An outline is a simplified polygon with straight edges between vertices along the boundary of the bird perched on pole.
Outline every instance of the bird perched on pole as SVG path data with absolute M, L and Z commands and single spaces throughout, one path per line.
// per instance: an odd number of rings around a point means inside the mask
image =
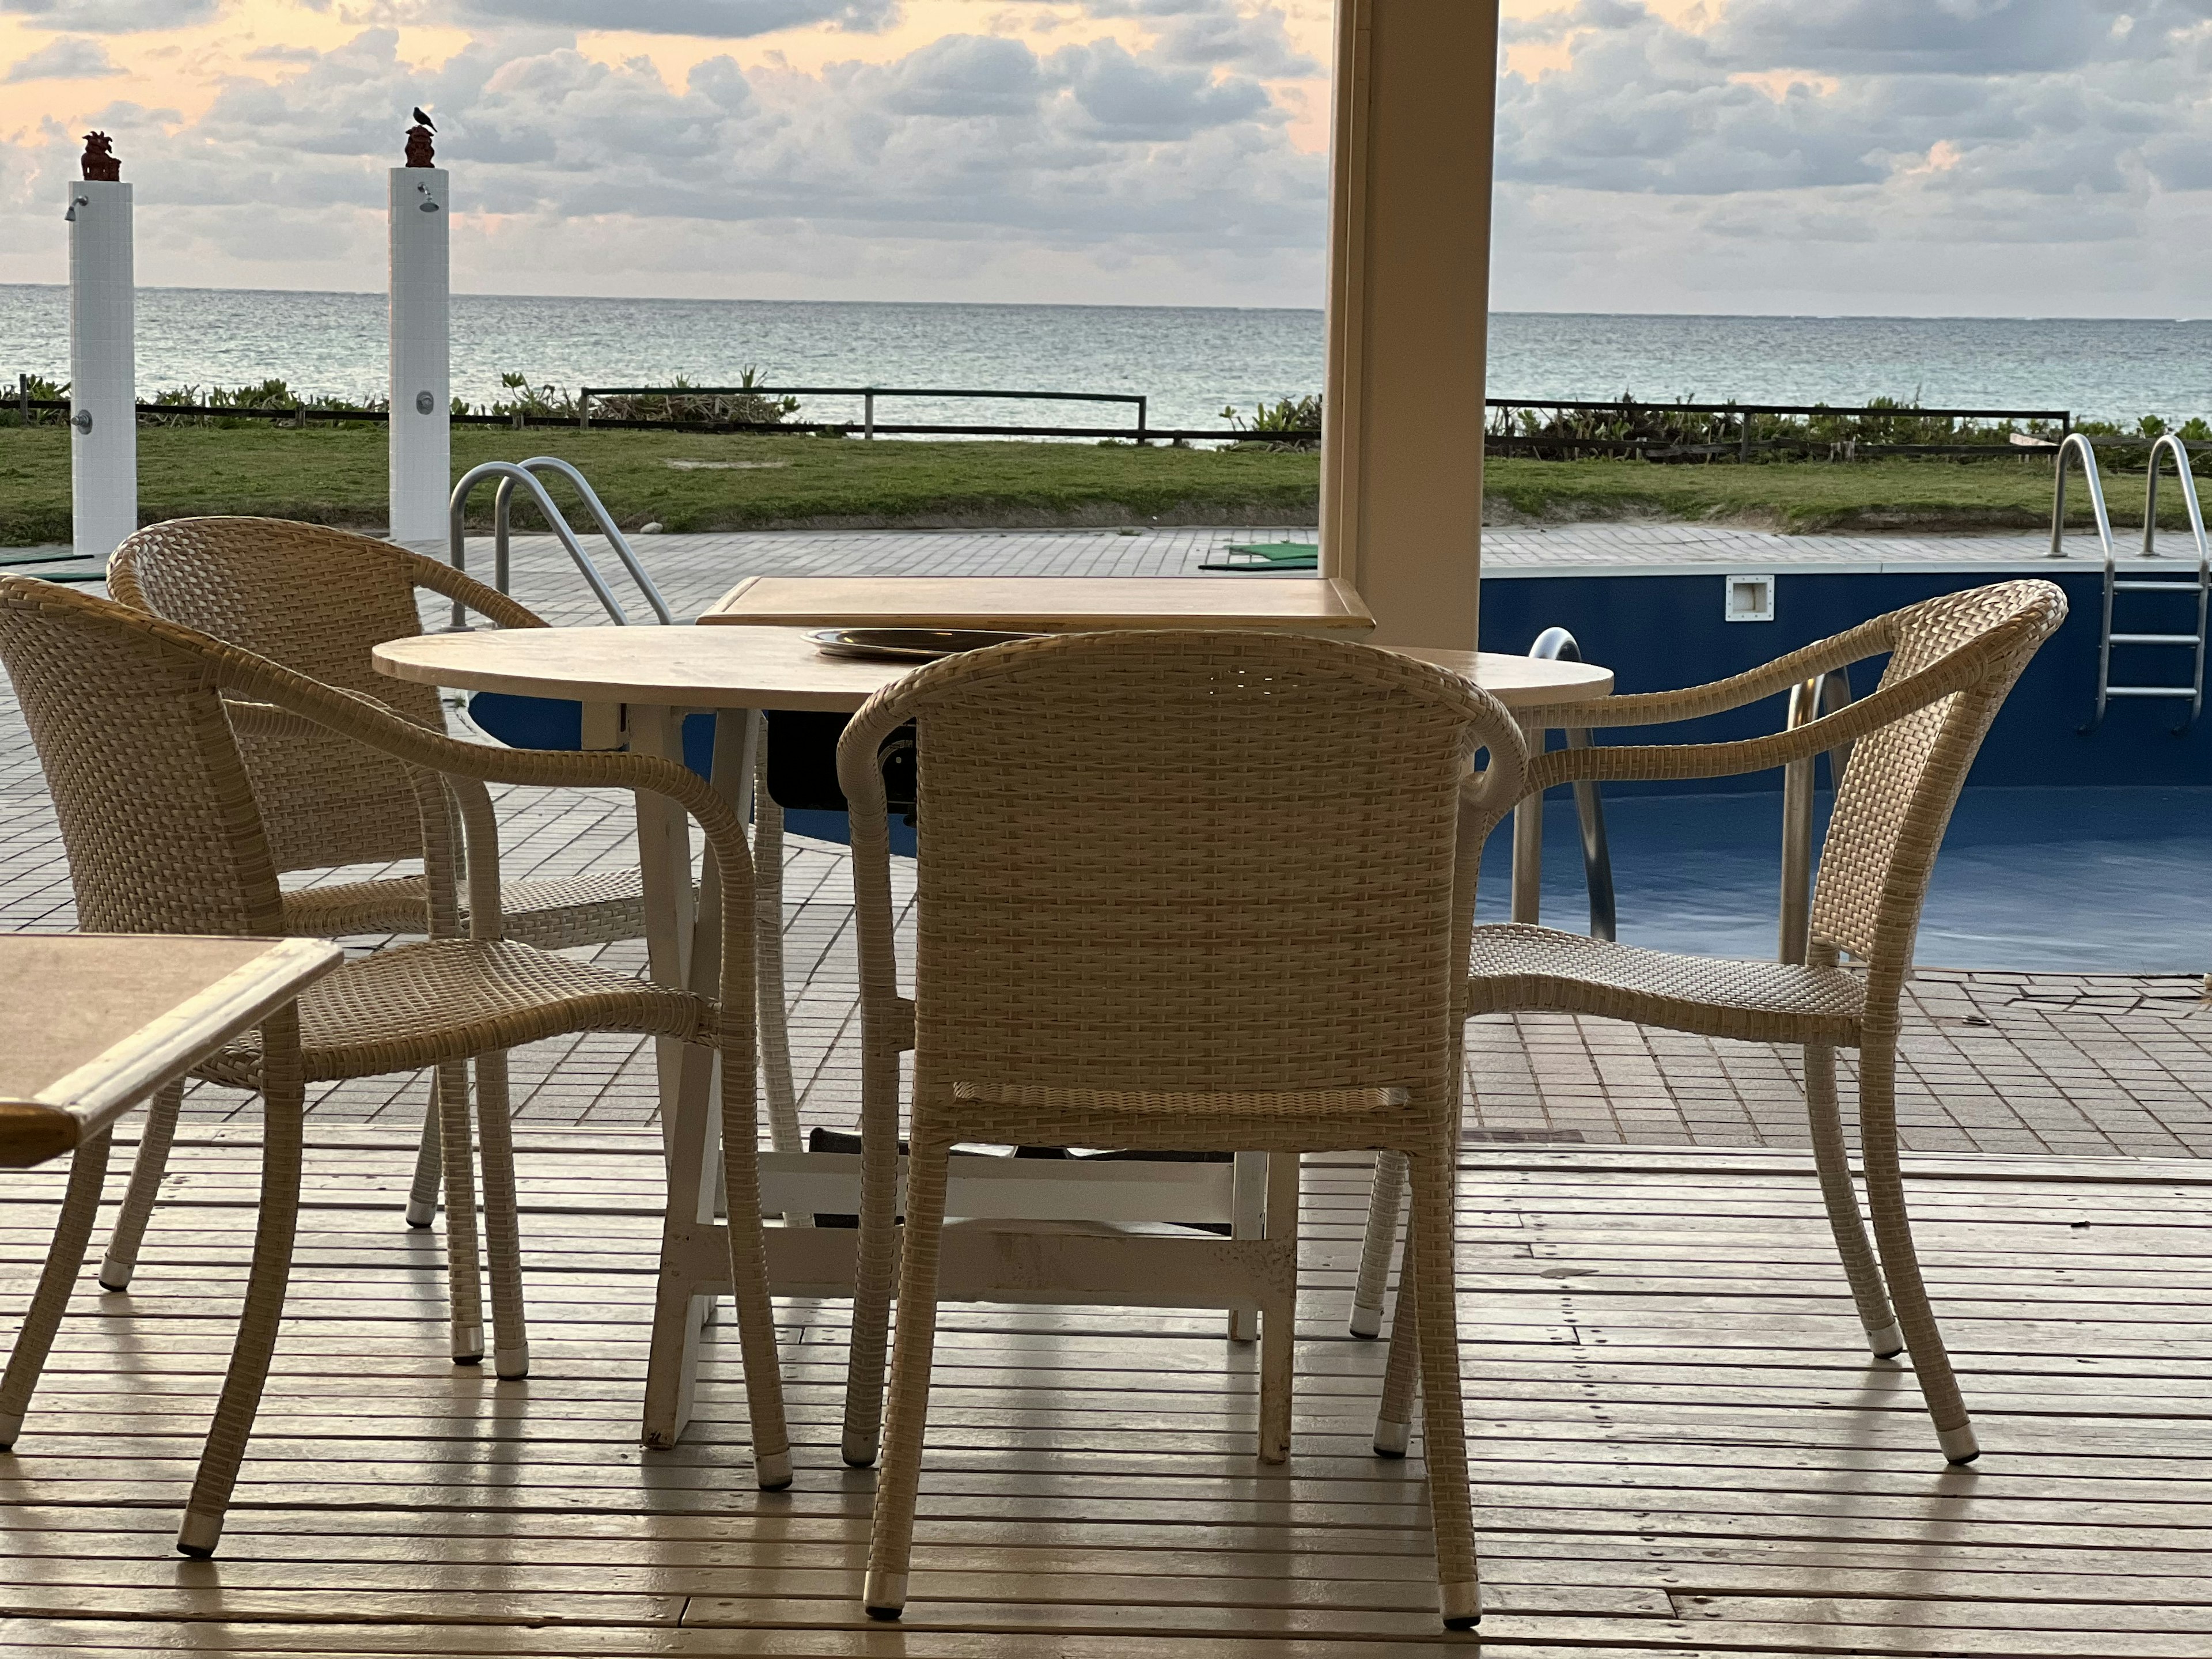
M 425 127 L 434 133 L 437 131 L 430 117 L 418 106 L 413 108 L 412 116 L 415 122 Z

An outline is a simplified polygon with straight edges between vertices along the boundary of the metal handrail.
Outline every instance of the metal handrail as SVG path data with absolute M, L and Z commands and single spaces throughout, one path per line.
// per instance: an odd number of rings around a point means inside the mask
M 502 594 L 510 591 L 510 509 L 516 486 L 525 488 L 615 624 L 627 625 L 630 619 L 537 475 L 539 470 L 556 471 L 574 484 L 605 538 L 661 624 L 673 623 L 674 616 L 598 496 L 579 470 L 561 459 L 541 455 L 519 462 L 491 460 L 472 468 L 456 483 L 449 505 L 449 557 L 456 570 L 465 570 L 465 507 L 469 495 L 479 483 L 495 477 L 501 480 L 495 502 L 495 586 Z M 453 609 L 453 628 L 465 628 L 465 607 L 457 603 Z
M 1616 937 L 1616 901 L 1600 787 L 1595 781 L 1584 780 L 1572 783 L 1589 902 L 1591 937 L 1610 942 Z M 1512 861 L 1512 920 L 1533 923 L 1540 920 L 1542 841 L 1542 799 L 1536 795 L 1516 806 Z M 1568 629 L 1553 626 L 1541 633 L 1528 653 L 1533 659 L 1582 662 L 1578 645 Z M 1587 728 L 1566 728 L 1565 736 L 1569 748 L 1589 748 L 1593 742 Z M 1536 731 L 1530 738 L 1540 743 L 1544 733 Z
M 1778 962 L 1802 965 L 1808 958 L 1814 866 L 1813 840 L 1817 757 L 1806 757 L 1784 767 L 1783 826 Z M 1796 730 L 1825 714 L 1836 712 L 1854 700 L 1847 666 L 1815 676 L 1790 689 L 1784 730 Z M 1850 756 L 1851 745 L 1847 742 L 1829 751 L 1832 787 L 1839 791 Z
M 2078 456 L 2090 494 L 2095 525 L 2108 566 L 2114 557 L 2114 545 L 2110 520 L 2092 446 L 2084 434 L 2069 433 L 2060 446 L 2056 459 L 2056 480 L 2049 558 L 2066 558 L 2063 542 L 2069 456 Z

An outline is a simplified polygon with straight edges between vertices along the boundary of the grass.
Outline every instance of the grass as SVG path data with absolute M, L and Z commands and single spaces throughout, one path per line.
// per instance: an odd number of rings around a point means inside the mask
M 452 435 L 455 476 L 483 460 L 556 454 L 580 467 L 625 529 L 655 521 L 672 532 L 783 526 L 1113 525 L 1145 522 L 1278 523 L 1310 521 L 1316 508 L 1318 467 L 1311 454 L 1160 449 L 1027 442 L 953 443 L 461 428 Z M 145 428 L 139 434 L 141 516 L 148 521 L 200 514 L 249 513 L 353 526 L 381 526 L 386 517 L 386 438 L 381 430 Z M 65 428 L 0 428 L 0 545 L 67 540 L 70 484 Z M 477 493 L 488 526 L 492 491 Z
M 1312 452 L 1216 451 L 1024 442 L 960 443 L 466 428 L 453 432 L 455 473 L 483 460 L 555 453 L 581 467 L 625 528 L 657 522 L 671 532 L 779 527 L 1008 526 L 1146 523 L 1313 524 L 1318 499 L 1318 459 Z M 1557 462 L 1502 457 L 1487 464 L 1486 518 L 1497 523 L 1650 517 L 1746 524 L 1787 531 L 2035 528 L 2048 523 L 2052 480 L 2046 462 L 2006 459 L 1962 464 L 1933 459 L 1666 466 L 1616 459 Z M 147 521 L 203 514 L 250 513 L 361 527 L 380 526 L 386 516 L 386 439 L 377 429 L 145 428 L 139 435 L 141 514 Z M 68 433 L 61 427 L 0 428 L 0 546 L 66 541 L 70 519 Z M 2140 526 L 2144 483 L 2140 473 L 2106 479 L 2115 524 Z M 2161 525 L 2184 524 L 2179 493 L 2169 484 L 2161 499 Z M 2088 524 L 2085 491 L 2069 491 L 2069 520 Z M 488 520 L 490 490 L 476 497 Z

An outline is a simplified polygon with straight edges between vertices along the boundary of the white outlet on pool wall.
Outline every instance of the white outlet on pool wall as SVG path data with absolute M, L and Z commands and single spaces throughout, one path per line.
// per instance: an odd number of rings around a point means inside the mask
M 1730 574 L 1724 578 L 1723 620 L 1731 623 L 1771 622 L 1775 619 L 1775 592 L 1778 580 L 1772 574 Z

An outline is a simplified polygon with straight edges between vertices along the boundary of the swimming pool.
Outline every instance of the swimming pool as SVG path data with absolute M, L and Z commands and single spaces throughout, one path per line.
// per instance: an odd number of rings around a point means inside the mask
M 1964 793 L 1939 854 L 1916 957 L 1927 966 L 2089 972 L 2212 972 L 2212 787 L 1971 787 Z M 1689 952 L 1771 958 L 1776 951 L 1782 797 L 1772 790 L 1726 794 L 1607 796 L 1605 809 L 1617 899 L 1617 936 L 1626 943 Z M 1588 907 L 1571 800 L 1547 802 L 1543 921 L 1579 932 L 1588 927 Z M 1479 915 L 1502 921 L 1510 909 L 1509 832 L 1501 831 L 1486 849 Z

